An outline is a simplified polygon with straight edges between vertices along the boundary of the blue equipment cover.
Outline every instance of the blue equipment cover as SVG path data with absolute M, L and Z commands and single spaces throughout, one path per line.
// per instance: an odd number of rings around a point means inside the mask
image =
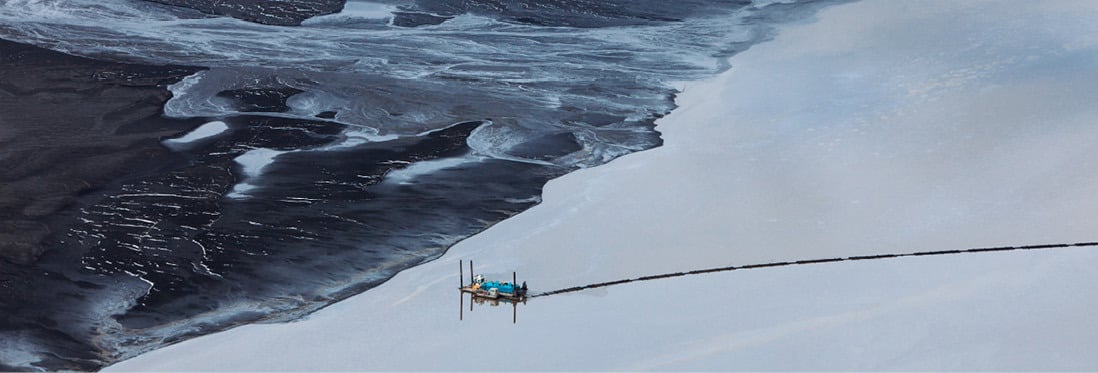
M 485 289 L 497 288 L 499 292 L 506 293 L 515 293 L 515 286 L 510 283 L 501 283 L 497 281 L 486 281 L 481 287 Z

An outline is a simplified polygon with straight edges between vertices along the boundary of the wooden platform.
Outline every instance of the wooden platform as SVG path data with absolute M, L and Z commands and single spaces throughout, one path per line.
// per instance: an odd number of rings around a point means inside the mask
M 497 293 L 496 297 L 490 296 L 488 292 L 480 289 L 476 289 L 472 286 L 464 286 L 459 289 L 461 292 L 470 294 L 475 297 L 487 299 L 494 299 L 517 302 L 525 302 L 528 296 L 508 293 Z

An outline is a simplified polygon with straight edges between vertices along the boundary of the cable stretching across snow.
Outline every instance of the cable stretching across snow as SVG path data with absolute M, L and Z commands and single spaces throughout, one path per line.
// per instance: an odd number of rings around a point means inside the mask
M 823 259 L 816 259 L 731 266 L 655 275 L 579 286 L 543 292 L 531 295 L 531 298 L 567 293 L 634 282 L 655 280 L 659 279 L 728 271 L 810 264 L 850 261 L 884 259 L 904 257 L 942 255 L 969 253 L 979 253 L 1021 250 L 1030 250 L 1077 247 L 1089 247 L 1098 246 L 1098 242 L 1083 242 L 1070 244 L 1054 244 L 1019 246 L 1012 246 L 936 251 L 929 251 L 895 254 L 884 254 Z

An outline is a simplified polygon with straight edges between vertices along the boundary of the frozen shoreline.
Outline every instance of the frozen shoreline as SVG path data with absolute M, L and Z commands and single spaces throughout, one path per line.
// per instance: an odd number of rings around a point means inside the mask
M 745 263 L 985 246 L 1094 241 L 1098 207 L 1098 162 L 1089 156 L 1097 140 L 1098 90 L 1086 84 L 1098 76 L 1098 26 L 1090 3 L 1051 2 L 1003 5 L 997 2 L 913 2 L 867 1 L 826 8 L 815 23 L 783 27 L 778 37 L 731 59 L 733 69 L 712 80 L 688 84 L 677 109 L 659 123 L 665 146 L 552 180 L 545 188 L 543 203 L 451 248 L 441 259 L 406 271 L 378 287 L 289 325 L 251 325 L 181 343 L 114 365 L 107 370 L 517 370 L 950 369 L 1098 369 L 1098 326 L 1092 313 L 1098 301 L 1086 296 L 1098 281 L 1096 250 L 1082 249 L 979 254 L 813 265 L 687 277 L 535 299 L 518 309 L 518 324 L 511 325 L 511 307 L 480 307 L 456 319 L 457 259 L 475 259 L 479 273 L 503 277 L 514 269 L 536 292 L 645 275 Z M 488 349 L 505 360 L 470 359 Z

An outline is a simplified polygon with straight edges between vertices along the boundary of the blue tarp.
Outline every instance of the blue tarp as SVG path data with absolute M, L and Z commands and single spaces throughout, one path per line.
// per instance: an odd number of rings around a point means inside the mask
M 497 288 L 499 292 L 506 293 L 515 293 L 515 286 L 510 283 L 503 283 L 495 281 L 488 281 L 483 283 L 481 287 L 485 289 Z

